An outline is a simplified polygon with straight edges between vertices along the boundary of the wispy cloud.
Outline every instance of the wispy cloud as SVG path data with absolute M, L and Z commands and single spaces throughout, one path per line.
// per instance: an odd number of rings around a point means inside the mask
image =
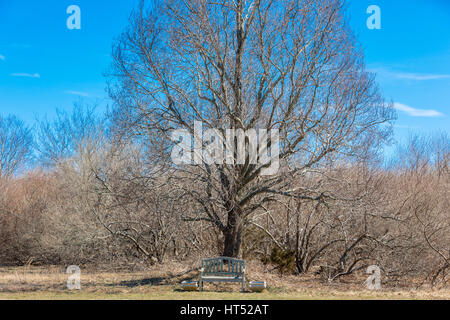
M 442 79 L 446 79 L 450 78 L 450 75 L 444 74 L 424 74 L 408 73 L 404 73 L 398 72 L 400 73 L 395 73 L 394 76 L 400 79 L 414 80 L 418 81 L 437 80 Z
M 64 92 L 68 94 L 75 95 L 84 97 L 88 97 L 91 95 L 85 92 L 77 91 L 69 90 Z
M 405 72 L 387 69 L 388 68 L 372 68 L 368 71 L 376 73 L 381 76 L 384 77 L 395 79 L 409 80 L 418 81 L 440 80 L 443 79 L 450 79 L 450 74 L 431 74 L 419 73 Z
M 395 128 L 402 129 L 420 129 L 420 127 L 416 126 L 400 125 L 396 124 L 392 126 Z
M 10 43 L 8 44 L 0 45 L 1 47 L 16 48 L 22 48 L 24 49 L 31 48 L 31 45 L 22 43 Z
M 29 74 L 31 73 L 14 73 L 12 74 L 11 75 L 11 76 L 16 77 L 20 77 L 35 78 L 39 78 L 41 77 L 39 73 Z
M 0 55 L 0 60 L 5 61 L 5 55 L 4 57 L 1 53 Z
M 399 103 L 394 103 L 394 108 L 407 114 L 414 117 L 440 117 L 444 115 L 440 112 L 435 110 L 427 109 L 418 109 Z

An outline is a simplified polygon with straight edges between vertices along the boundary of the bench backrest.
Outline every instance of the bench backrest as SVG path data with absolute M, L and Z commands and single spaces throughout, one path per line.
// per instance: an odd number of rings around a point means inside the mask
M 241 275 L 245 273 L 245 261 L 232 258 L 224 257 L 218 257 L 216 258 L 202 259 L 202 266 L 203 274 L 224 275 Z

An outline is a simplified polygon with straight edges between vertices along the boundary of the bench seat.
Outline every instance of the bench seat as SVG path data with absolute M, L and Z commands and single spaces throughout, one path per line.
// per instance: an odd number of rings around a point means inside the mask
M 242 276 L 240 277 L 235 277 L 217 276 L 205 276 L 201 279 L 205 282 L 212 282 L 216 281 L 231 282 L 241 282 L 243 278 Z
M 219 258 L 202 259 L 202 265 L 199 284 L 200 284 L 200 291 L 204 290 L 203 289 L 203 282 L 238 282 L 242 283 L 242 291 L 245 292 L 245 261 L 232 258 L 224 257 L 217 257 Z

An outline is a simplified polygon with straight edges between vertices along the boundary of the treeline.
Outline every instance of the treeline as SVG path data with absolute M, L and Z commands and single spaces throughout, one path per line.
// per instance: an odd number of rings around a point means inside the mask
M 32 130 L 15 117 L 0 118 L 0 265 L 7 265 L 120 265 L 125 266 L 153 264 L 175 259 L 191 261 L 222 253 L 224 236 L 211 222 L 201 216 L 202 205 L 186 196 L 186 189 L 200 193 L 202 185 L 183 185 L 182 170 L 173 171 L 172 164 L 160 162 L 157 149 L 136 136 L 124 135 L 122 125 L 114 113 L 103 115 L 91 108 L 76 105 L 72 113 L 58 112 L 54 121 L 43 119 Z M 290 182 L 292 189 L 301 189 L 304 197 L 275 197 L 246 220 L 242 241 L 242 256 L 247 259 L 257 259 L 275 266 L 280 272 L 299 273 L 316 272 L 331 281 L 365 269 L 370 265 L 378 265 L 388 280 L 418 279 L 426 283 L 445 285 L 448 279 L 450 244 L 450 176 L 449 172 L 450 142 L 448 135 L 441 133 L 430 136 L 411 136 L 408 142 L 398 147 L 391 155 L 392 160 L 382 165 L 372 160 L 327 162 Z

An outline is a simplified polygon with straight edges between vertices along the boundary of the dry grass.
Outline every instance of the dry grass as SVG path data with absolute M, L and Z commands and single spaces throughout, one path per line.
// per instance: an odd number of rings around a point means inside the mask
M 450 299 L 450 292 L 448 288 L 436 290 L 428 289 L 386 288 L 379 291 L 368 291 L 363 284 L 363 279 L 349 278 L 339 283 L 325 284 L 314 276 L 289 276 L 281 277 L 277 274 L 267 272 L 258 265 L 249 263 L 248 268 L 249 280 L 266 280 L 269 288 L 262 293 L 239 293 L 239 284 L 207 284 L 205 292 L 184 292 L 180 290 L 179 283 L 183 280 L 196 278 L 198 273 L 181 264 L 171 263 L 163 266 L 154 266 L 145 271 L 134 272 L 118 271 L 101 271 L 92 269 L 82 270 L 81 280 L 82 286 L 81 290 L 67 290 L 66 285 L 68 275 L 63 267 L 26 267 L 0 268 L 0 299 L 149 299 L 177 300 L 206 299 L 268 299 L 368 299 Z

